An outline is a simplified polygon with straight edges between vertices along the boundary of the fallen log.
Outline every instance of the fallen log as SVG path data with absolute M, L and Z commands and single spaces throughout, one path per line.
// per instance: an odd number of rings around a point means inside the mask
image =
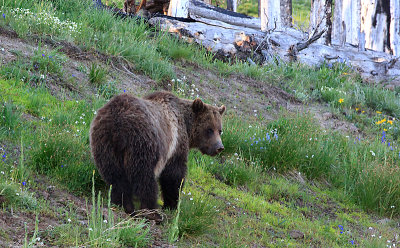
M 213 25 L 201 22 L 186 22 L 160 17 L 150 18 L 149 23 L 153 25 L 159 25 L 161 29 L 166 30 L 189 42 L 195 42 L 205 47 L 210 51 L 232 58 L 238 57 L 245 61 L 249 61 L 247 57 L 251 58 L 251 61 L 260 64 L 269 61 L 277 61 L 270 58 L 272 57 L 284 61 L 289 61 L 293 60 L 293 54 L 290 49 L 296 48 L 295 56 L 298 61 L 311 66 L 320 66 L 324 63 L 332 63 L 336 62 L 345 63 L 360 73 L 365 80 L 372 82 L 378 82 L 383 81 L 400 86 L 400 62 L 397 62 L 398 58 L 389 54 L 370 50 L 361 51 L 356 47 L 346 43 L 342 48 L 337 41 L 333 40 L 334 45 L 330 46 L 314 42 L 317 39 L 322 35 L 323 31 L 317 33 L 309 39 L 306 34 L 292 28 L 288 28 L 283 31 L 267 33 L 256 30 L 248 27 L 236 26 L 224 23 L 217 25 L 215 21 L 211 21 Z M 260 59 L 254 59 L 255 56 Z
M 345 63 L 360 73 L 365 80 L 372 82 L 379 82 L 383 81 L 400 87 L 400 58 L 383 52 L 374 51 L 346 43 L 342 40 L 332 39 L 332 45 L 328 46 L 316 42 L 321 36 L 326 28 L 321 31 L 315 32 L 309 39 L 308 34 L 292 28 L 287 28 L 278 31 L 274 30 L 263 32 L 253 26 L 256 18 L 248 17 L 251 22 L 236 25 L 236 21 L 246 18 L 241 14 L 208 6 L 204 3 L 200 3 L 196 0 L 191 0 L 189 10 L 190 15 L 190 9 L 196 9 L 192 6 L 204 6 L 196 12 L 205 14 L 201 16 L 194 16 L 190 18 L 175 18 L 167 16 L 156 16 L 149 19 L 148 23 L 167 31 L 191 43 L 196 43 L 217 54 L 219 58 L 238 58 L 246 62 L 260 64 L 279 61 L 291 61 L 295 59 L 302 63 L 312 66 L 320 66 L 324 63 Z M 210 9 L 211 13 L 218 12 L 221 17 L 207 18 L 205 9 Z M 94 1 L 102 3 L 100 0 Z M 229 13 L 224 15 L 224 11 Z M 193 17 L 198 19 L 193 21 Z

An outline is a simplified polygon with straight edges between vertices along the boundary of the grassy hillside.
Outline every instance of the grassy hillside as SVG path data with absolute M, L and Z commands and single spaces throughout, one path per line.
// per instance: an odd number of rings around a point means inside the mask
M 400 210 L 400 150 L 398 146 L 400 109 L 399 90 L 386 90 L 381 85 L 365 84 L 345 61 L 314 68 L 295 63 L 282 63 L 256 67 L 241 61 L 222 62 L 204 49 L 189 45 L 140 21 L 119 19 L 104 11 L 90 8 L 91 1 L 74 0 L 30 1 L 4 0 L 0 11 L 0 58 L 0 174 L 0 246 L 49 247 L 166 247 L 170 245 L 181 247 L 338 247 L 395 247 L 399 245 L 398 230 Z M 109 203 L 109 188 L 104 184 L 96 170 L 90 155 L 88 133 L 90 123 L 99 107 L 116 94 L 127 92 L 140 96 L 161 89 L 171 90 L 178 96 L 192 99 L 199 97 L 211 104 L 227 104 L 228 112 L 224 118 L 223 142 L 226 149 L 222 155 L 212 158 L 193 151 L 189 154 L 187 182 L 181 192 L 179 210 L 162 213 L 166 219 L 160 225 L 129 217 Z

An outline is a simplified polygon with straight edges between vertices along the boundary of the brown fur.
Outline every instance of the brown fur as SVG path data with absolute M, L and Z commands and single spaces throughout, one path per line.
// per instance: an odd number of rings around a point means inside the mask
M 225 110 L 224 106 L 218 108 L 204 103 L 199 98 L 193 101 L 181 99 L 168 92 L 157 92 L 140 99 L 127 94 L 120 95 L 115 97 L 99 110 L 91 125 L 90 136 L 91 150 L 98 170 L 105 182 L 112 185 L 111 199 L 113 203 L 124 206 L 126 213 L 133 213 L 134 209 L 131 196 L 135 195 L 141 201 L 141 208 L 153 209 L 157 207 L 158 184 L 156 180 L 159 179 L 165 207 L 176 208 L 179 194 L 179 187 L 186 174 L 188 152 L 190 148 L 197 148 L 204 154 L 213 156 L 224 150 L 220 137 L 222 126 L 221 116 Z

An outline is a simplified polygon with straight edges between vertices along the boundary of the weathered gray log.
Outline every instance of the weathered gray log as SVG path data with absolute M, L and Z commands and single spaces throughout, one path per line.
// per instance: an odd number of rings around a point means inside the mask
M 190 42 L 195 42 L 205 47 L 211 51 L 221 53 L 227 56 L 234 56 L 240 52 L 247 52 L 249 56 L 255 51 L 264 57 L 272 61 L 277 61 L 271 58 L 277 57 L 284 61 L 288 61 L 292 58 L 288 52 L 292 46 L 298 47 L 296 57 L 301 62 L 313 66 L 319 66 L 326 61 L 333 62 L 341 62 L 346 61 L 346 63 L 360 73 L 363 78 L 372 82 L 382 80 L 390 81 L 394 84 L 400 85 L 400 63 L 396 57 L 386 53 L 373 51 L 369 50 L 365 51 L 358 51 L 358 48 L 347 44 L 343 47 L 339 47 L 335 45 L 329 46 L 304 40 L 304 36 L 301 32 L 291 28 L 287 28 L 283 31 L 268 33 L 268 42 L 266 42 L 265 33 L 251 28 L 230 25 L 225 23 L 221 26 L 197 22 L 183 22 L 165 18 L 157 17 L 149 19 L 149 23 L 153 25 L 159 25 L 163 29 L 176 34 L 180 37 Z
M 246 15 L 234 12 L 228 11 L 224 9 L 215 6 L 209 5 L 197 0 L 191 0 L 188 8 L 189 16 L 195 20 L 205 19 L 210 20 L 215 20 L 220 21 L 237 26 L 240 26 L 257 29 L 261 29 L 260 23 L 260 19 L 256 18 L 250 17 Z

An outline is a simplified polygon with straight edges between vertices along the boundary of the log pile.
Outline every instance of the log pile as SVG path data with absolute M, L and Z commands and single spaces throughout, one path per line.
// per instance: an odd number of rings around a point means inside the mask
M 346 63 L 358 71 L 365 80 L 372 82 L 383 82 L 400 87 L 400 62 L 397 57 L 386 53 L 358 47 L 345 41 L 352 41 L 359 38 L 351 36 L 346 38 L 333 36 L 331 47 L 323 44 L 326 42 L 316 42 L 329 28 L 325 26 L 317 28 L 310 35 L 290 27 L 281 27 L 277 30 L 273 29 L 261 32 L 260 19 L 251 17 L 206 4 L 197 0 L 190 0 L 187 10 L 188 18 L 175 18 L 164 16 L 155 16 L 148 20 L 151 25 L 157 26 L 189 42 L 194 42 L 225 58 L 237 58 L 254 63 L 287 62 L 296 60 L 311 66 L 319 66 L 324 63 L 332 63 L 337 62 Z M 345 26 L 339 29 L 346 30 Z M 338 29 L 334 25 L 333 30 Z

